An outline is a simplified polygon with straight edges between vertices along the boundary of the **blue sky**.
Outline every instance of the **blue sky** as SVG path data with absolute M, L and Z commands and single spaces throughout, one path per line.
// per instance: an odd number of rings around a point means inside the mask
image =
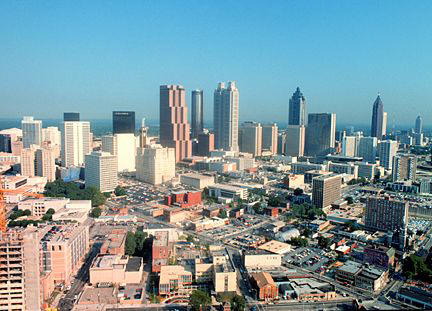
M 191 90 L 197 88 L 204 89 L 205 119 L 212 120 L 213 91 L 218 81 L 236 80 L 240 93 L 240 120 L 287 122 L 288 100 L 298 85 L 306 96 L 308 112 L 336 112 L 338 123 L 355 124 L 369 124 L 373 101 L 379 91 L 389 116 L 389 124 L 413 124 L 418 113 L 422 115 L 426 126 L 431 123 L 432 83 L 432 1 L 250 1 L 6 1 L 0 2 L 0 117 L 20 117 L 27 114 L 42 118 L 60 118 L 64 110 L 81 111 L 83 118 L 110 118 L 112 110 L 129 109 L 137 111 L 137 117 L 158 118 L 159 85 L 177 83 L 186 86 L 188 106 Z

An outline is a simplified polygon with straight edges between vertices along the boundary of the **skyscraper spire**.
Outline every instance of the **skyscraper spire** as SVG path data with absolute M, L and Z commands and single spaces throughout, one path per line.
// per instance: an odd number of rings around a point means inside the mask
M 376 137 L 379 139 L 381 139 L 383 135 L 383 132 L 385 132 L 385 115 L 384 110 L 383 103 L 380 97 L 380 94 L 378 93 L 377 97 L 373 105 L 373 109 L 371 127 L 371 137 Z
M 306 103 L 305 98 L 301 92 L 299 87 L 297 87 L 290 100 L 289 101 L 289 108 L 288 125 L 306 125 Z

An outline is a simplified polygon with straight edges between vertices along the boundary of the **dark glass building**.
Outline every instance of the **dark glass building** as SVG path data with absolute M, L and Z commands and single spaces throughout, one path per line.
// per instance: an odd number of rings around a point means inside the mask
M 371 137 L 377 137 L 377 139 L 382 139 L 383 133 L 386 130 L 383 130 L 384 116 L 384 110 L 383 103 L 380 97 L 380 95 L 378 95 L 373 105 L 373 110 L 371 126 Z
M 293 95 L 289 101 L 289 110 L 288 125 L 306 125 L 306 101 L 298 86 L 296 90 L 293 94 Z
M 135 133 L 135 112 L 133 111 L 113 111 L 113 134 Z
M 64 115 L 64 121 L 80 121 L 80 113 L 76 112 L 65 112 Z
M 11 153 L 12 151 L 11 146 L 11 142 L 12 140 L 10 135 L 6 134 L 0 134 L 0 152 L 4 152 Z

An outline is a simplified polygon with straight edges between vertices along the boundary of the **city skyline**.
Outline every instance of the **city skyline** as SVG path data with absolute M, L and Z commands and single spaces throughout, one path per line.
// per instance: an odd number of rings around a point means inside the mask
M 417 2 L 415 7 L 408 4 L 392 5 L 388 2 L 337 3 L 317 2 L 313 4 L 274 2 L 271 7 L 260 4 L 253 8 L 245 8 L 241 1 L 230 6 L 230 10 L 214 7 L 209 3 L 198 3 L 190 8 L 165 2 L 152 7 L 138 2 L 131 2 L 128 8 L 118 8 L 116 4 L 105 5 L 95 2 L 88 5 L 84 15 L 81 8 L 69 5 L 4 2 L 0 4 L 2 14 L 0 31 L 5 52 L 0 65 L 7 74 L 0 79 L 4 116 L 15 117 L 39 114 L 38 118 L 56 118 L 54 107 L 61 111 L 67 111 L 71 106 L 78 111 L 85 111 L 89 118 L 109 118 L 109 110 L 131 110 L 150 119 L 157 119 L 158 86 L 162 84 L 180 84 L 185 86 L 188 106 L 190 102 L 190 91 L 197 88 L 204 90 L 205 120 L 212 120 L 212 93 L 216 82 L 234 80 L 242 91 L 242 106 L 240 110 L 240 121 L 253 120 L 260 122 L 285 122 L 288 111 L 288 96 L 299 86 L 307 99 L 309 113 L 336 113 L 341 123 L 352 124 L 352 114 L 356 114 L 356 123 L 368 124 L 370 103 L 379 91 L 389 109 L 388 124 L 412 124 L 418 114 L 424 116 L 424 124 L 430 124 L 428 105 L 432 98 L 429 88 L 431 77 L 424 69 L 428 67 L 431 47 L 427 40 L 420 39 L 429 36 L 428 14 L 431 4 L 427 2 Z M 233 29 L 237 34 L 236 39 L 216 34 L 222 20 L 224 29 Z M 157 20 L 153 17 L 161 11 L 170 12 L 165 19 Z M 304 26 L 298 30 L 293 21 L 300 19 Z M 419 103 L 414 111 L 405 109 L 414 102 Z M 253 23 L 256 31 L 253 35 L 248 32 Z M 169 43 L 159 39 L 169 35 Z M 197 42 L 202 49 L 191 49 Z M 217 59 L 225 59 L 222 67 Z M 38 30 L 29 26 L 38 23 Z

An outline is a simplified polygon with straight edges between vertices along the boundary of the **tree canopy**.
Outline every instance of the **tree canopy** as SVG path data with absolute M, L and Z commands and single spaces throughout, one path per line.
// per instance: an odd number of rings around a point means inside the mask
M 409 255 L 411 256 L 405 258 L 403 262 L 402 271 L 403 271 L 403 275 L 409 279 L 415 279 L 427 281 L 430 281 L 432 276 L 432 272 L 430 268 L 426 265 L 426 263 L 421 257 L 414 255 Z
M 211 304 L 211 299 L 209 295 L 205 292 L 201 290 L 194 290 L 190 296 L 190 300 L 189 305 L 190 305 L 192 310 L 196 311 L 200 310 L 200 308 L 204 309 Z
M 126 195 L 126 191 L 123 187 L 119 186 L 116 187 L 114 192 L 116 196 L 122 196 Z
M 65 182 L 60 179 L 53 182 L 47 183 L 45 187 L 44 195 L 48 197 L 64 197 L 68 198 L 72 200 L 92 200 L 92 206 L 99 206 L 104 204 L 106 199 L 104 195 L 95 187 L 81 188 L 73 182 Z
M 102 211 L 100 207 L 96 207 L 92 209 L 90 213 L 90 216 L 93 218 L 98 218 L 102 215 L 101 214 Z

